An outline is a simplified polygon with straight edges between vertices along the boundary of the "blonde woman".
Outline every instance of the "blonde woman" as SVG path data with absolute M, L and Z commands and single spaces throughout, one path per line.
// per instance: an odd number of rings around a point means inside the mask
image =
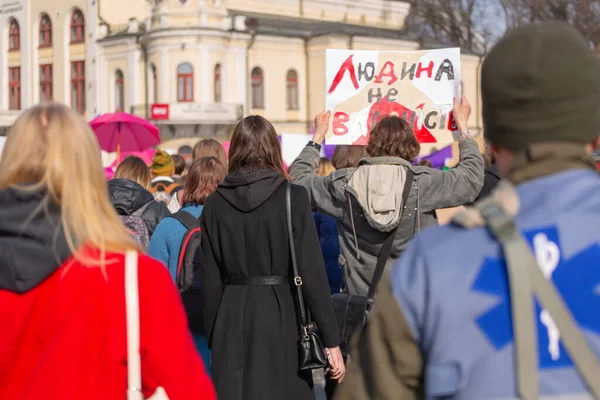
M 124 252 L 138 249 L 119 219 L 109 200 L 100 159 L 100 150 L 93 133 L 83 119 L 64 105 L 46 103 L 25 111 L 10 129 L 0 165 L 0 313 L 2 321 L 0 331 L 0 399 L 78 399 L 97 400 L 125 398 L 127 389 L 127 366 L 124 267 Z M 140 346 L 143 394 L 148 397 L 161 385 L 171 399 L 214 399 L 213 389 L 193 344 L 180 298 L 167 270 L 161 263 L 141 254 L 138 258 L 139 272 Z

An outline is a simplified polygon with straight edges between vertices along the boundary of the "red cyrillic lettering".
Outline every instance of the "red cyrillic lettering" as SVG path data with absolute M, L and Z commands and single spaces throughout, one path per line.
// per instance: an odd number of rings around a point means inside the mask
M 426 71 L 427 73 L 427 77 L 430 78 L 431 78 L 433 71 L 434 64 L 431 60 L 426 68 L 423 68 L 422 62 L 417 65 L 416 78 L 420 78 L 423 71 Z
M 383 66 L 379 74 L 375 76 L 375 82 L 378 83 L 383 83 L 383 82 L 382 78 L 386 77 L 390 78 L 389 82 L 386 84 L 391 85 L 398 80 L 397 76 L 395 74 L 395 66 L 391 61 L 387 61 Z
M 359 86 L 355 72 L 355 69 L 353 63 L 353 55 L 350 55 L 342 65 L 334 78 L 331 86 L 328 91 L 328 94 L 332 94 L 335 90 L 341 81 L 346 71 L 348 71 L 354 87 L 357 90 Z
M 337 112 L 334 114 L 333 123 L 333 131 L 334 135 L 339 136 L 341 136 L 347 134 L 349 130 L 347 126 L 345 124 L 350 120 L 349 115 L 343 112 Z

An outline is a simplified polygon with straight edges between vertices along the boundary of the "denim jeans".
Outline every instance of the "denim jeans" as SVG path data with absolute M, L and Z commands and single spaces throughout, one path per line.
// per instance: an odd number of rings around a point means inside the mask
M 207 336 L 203 334 L 193 333 L 193 337 L 196 348 L 204 363 L 205 369 L 209 376 L 211 376 L 211 351 L 208 347 Z

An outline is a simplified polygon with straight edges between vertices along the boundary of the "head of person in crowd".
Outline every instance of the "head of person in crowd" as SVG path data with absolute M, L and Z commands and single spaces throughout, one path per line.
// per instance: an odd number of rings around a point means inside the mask
M 407 121 L 400 117 L 390 115 L 380 120 L 378 124 L 373 128 L 370 134 L 370 139 L 366 150 L 370 157 L 399 157 L 411 163 L 417 157 L 420 151 L 420 144 L 417 139 L 412 128 Z
M 171 155 L 165 151 L 161 150 L 157 150 L 153 159 L 151 167 L 152 172 L 153 176 L 158 177 L 168 177 L 172 176 L 175 172 L 175 164 Z
M 84 244 L 105 251 L 123 251 L 135 249 L 136 245 L 120 221 L 109 199 L 98 143 L 94 134 L 84 119 L 71 109 L 59 103 L 44 103 L 24 111 L 10 129 L 0 163 L 0 190 L 8 189 L 14 192 L 24 208 L 32 211 L 26 217 L 31 223 L 24 225 L 23 230 L 38 226 L 34 237 L 42 237 L 47 225 L 50 243 L 54 243 L 50 258 L 63 256 L 61 245 L 67 246 L 69 252 L 77 257 L 79 248 Z
M 578 165 L 593 167 L 589 154 L 598 144 L 600 120 L 600 77 L 598 60 L 587 41 L 569 24 L 555 21 L 516 28 L 508 33 L 494 48 L 486 58 L 482 67 L 482 108 L 485 133 L 500 173 L 515 183 L 534 178 L 542 169 L 547 176 Z M 538 50 L 532 53 L 533 45 Z M 577 66 L 575 74 L 572 66 Z
M 358 167 L 360 160 L 369 156 L 367 152 L 366 146 L 356 145 L 337 145 L 334 151 L 332 159 L 332 163 L 335 169 L 338 170 L 348 168 L 354 168 Z
M 179 147 L 177 154 L 182 157 L 188 165 L 191 164 L 193 156 L 193 148 L 187 145 L 182 145 L 184 146 Z
M 327 176 L 330 174 L 334 171 L 335 171 L 335 167 L 333 166 L 332 161 L 327 158 L 323 157 L 322 157 L 319 162 L 319 166 L 317 171 L 317 175 L 322 176 Z
M 185 184 L 181 195 L 180 204 L 185 205 L 191 204 L 198 205 L 203 205 L 207 197 L 215 191 L 217 187 L 223 180 L 227 172 L 226 167 L 215 157 L 203 157 L 193 162 L 185 178 Z
M 223 165 L 227 165 L 227 156 L 225 150 L 221 144 L 221 143 L 214 139 L 203 139 L 197 143 L 194 147 L 193 152 L 193 159 L 196 160 L 203 157 L 214 157 L 218 159 Z
M 275 171 L 280 175 L 289 180 L 288 174 L 284 167 L 280 142 L 276 130 L 270 122 L 261 116 L 250 116 L 245 118 L 236 125 L 233 134 L 229 154 L 229 173 L 234 173 L 240 171 L 249 171 L 257 169 L 270 169 Z
M 433 168 L 433 166 L 430 160 L 426 159 L 423 159 L 416 163 L 416 165 L 421 166 L 430 167 L 428 168 Z
M 186 163 L 183 157 L 177 154 L 171 156 L 173 160 L 175 169 L 175 171 L 173 175 L 175 177 L 181 177 L 183 174 L 186 168 Z
M 146 164 L 141 158 L 133 156 L 129 156 L 119 164 L 115 172 L 114 179 L 124 179 L 135 182 L 147 190 L 149 189 L 151 180 L 152 179 L 151 174 Z

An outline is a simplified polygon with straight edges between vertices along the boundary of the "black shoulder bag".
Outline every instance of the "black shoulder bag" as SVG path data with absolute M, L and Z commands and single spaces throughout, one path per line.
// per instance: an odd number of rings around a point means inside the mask
M 367 296 L 352 295 L 348 293 L 337 293 L 332 296 L 336 318 L 341 334 L 342 351 L 347 354 L 348 346 L 351 336 L 358 330 L 362 329 L 373 306 L 375 294 L 385 268 L 386 263 L 390 256 L 393 243 L 406 208 L 407 201 L 413 182 L 414 174 L 412 170 L 408 169 L 402 195 L 402 207 L 399 225 L 391 231 L 384 242 L 378 257 L 375 270 Z
M 300 338 L 298 344 L 298 349 L 299 369 L 304 370 L 321 369 L 327 367 L 328 363 L 322 338 L 317 326 L 314 322 L 310 322 L 306 310 L 303 297 L 302 288 L 303 282 L 298 270 L 293 234 L 291 207 L 291 183 L 288 181 L 286 191 L 286 201 L 287 221 L 290 251 L 292 260 L 294 279 L 294 284 L 296 287 L 298 311 L 298 323 L 300 331 Z

